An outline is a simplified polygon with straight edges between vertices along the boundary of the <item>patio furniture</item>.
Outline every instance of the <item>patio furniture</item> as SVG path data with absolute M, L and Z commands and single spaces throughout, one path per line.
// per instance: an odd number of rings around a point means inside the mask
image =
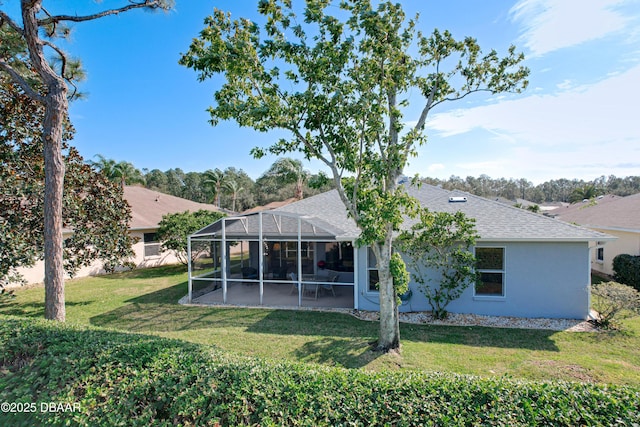
M 324 292 L 325 291 L 330 291 L 334 298 L 336 296 L 334 288 L 334 286 L 330 283 L 326 284 L 321 285 Z M 333 275 L 328 278 L 328 282 L 337 282 L 339 277 L 339 275 Z
M 244 279 L 254 280 L 258 279 L 258 274 L 257 269 L 256 269 L 252 267 L 243 267 L 241 270 L 243 280 Z
M 320 281 L 321 279 L 314 275 L 310 274 L 307 274 L 302 276 L 303 283 L 301 284 L 303 297 L 307 294 L 317 300 L 319 291 L 321 285 L 312 283 L 304 283 L 307 282 Z M 291 273 L 287 276 L 293 281 L 292 287 L 290 293 L 291 295 L 294 291 L 298 292 L 298 285 L 297 276 L 295 273 Z
M 290 291 L 290 295 L 293 294 L 294 291 L 298 292 L 298 286 L 297 275 L 293 272 L 288 274 L 288 278 L 293 281 L 292 286 Z
M 280 267 L 273 267 L 272 270 L 272 278 L 275 279 L 286 279 L 287 277 L 287 266 L 284 266 Z

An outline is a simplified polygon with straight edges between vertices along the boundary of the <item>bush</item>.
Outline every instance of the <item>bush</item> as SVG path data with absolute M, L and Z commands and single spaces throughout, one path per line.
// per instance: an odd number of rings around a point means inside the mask
M 460 297 L 466 288 L 471 284 L 478 284 L 480 277 L 475 268 L 476 260 L 470 249 L 478 237 L 475 227 L 475 219 L 467 218 L 463 212 L 452 213 L 442 212 L 432 212 L 427 209 L 422 209 L 419 214 L 421 220 L 412 227 L 410 231 L 403 231 L 397 241 L 400 250 L 407 256 L 408 262 L 412 269 L 412 275 L 420 290 L 426 297 L 431 307 L 432 316 L 436 319 L 445 319 L 448 314 L 446 308 L 450 302 Z M 430 272 L 435 272 L 437 277 L 430 277 Z
M 636 290 L 640 291 L 640 256 L 634 256 L 627 254 L 621 254 L 616 256 L 613 260 L 614 279 L 618 282 L 634 287 Z
M 592 286 L 592 295 L 596 297 L 593 301 L 593 308 L 600 314 L 597 322 L 600 326 L 607 327 L 614 327 L 618 326 L 618 322 L 624 318 L 631 317 L 640 314 L 640 292 L 629 286 L 614 282 L 603 282 Z
M 162 247 L 163 251 L 173 251 L 178 260 L 184 265 L 188 265 L 189 261 L 193 261 L 202 255 L 202 251 L 192 250 L 191 256 L 191 260 L 188 259 L 188 236 L 224 217 L 223 213 L 217 211 L 199 210 L 195 212 L 186 211 L 179 213 L 165 214 L 160 222 L 156 237 L 162 242 Z
M 0 425 L 166 425 L 201 426 L 212 425 L 302 425 L 399 425 L 633 425 L 640 417 L 640 389 L 622 386 L 604 386 L 568 382 L 542 383 L 419 372 L 376 373 L 295 363 L 279 363 L 231 355 L 209 347 L 175 340 L 3 316 L 0 322 L 0 402 L 36 403 L 35 412 L 0 412 Z M 41 403 L 74 403 L 77 410 L 64 412 L 40 411 Z

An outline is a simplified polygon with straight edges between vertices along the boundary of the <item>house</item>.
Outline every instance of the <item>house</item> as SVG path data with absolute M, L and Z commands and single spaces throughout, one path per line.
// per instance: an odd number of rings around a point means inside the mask
M 189 301 L 195 303 L 314 307 L 337 307 L 377 311 L 379 307 L 376 261 L 370 248 L 355 246 L 359 230 L 347 214 L 337 192 L 333 190 L 273 210 L 221 219 L 190 236 L 190 245 L 195 250 L 208 249 L 208 255 L 195 261 L 189 268 Z M 482 267 L 483 286 L 467 288 L 461 297 L 448 305 L 449 312 L 525 317 L 569 318 L 584 319 L 588 317 L 590 302 L 590 252 L 597 242 L 610 241 L 612 236 L 459 191 L 449 191 L 427 185 L 417 187 L 407 186 L 407 191 L 429 210 L 449 212 L 461 211 L 476 220 L 476 228 L 480 236 L 474 249 L 476 256 L 484 260 Z M 419 291 L 416 283 L 410 283 L 411 292 L 402 303 L 400 311 L 428 311 L 430 307 L 426 299 Z M 409 228 L 410 220 L 403 225 Z
M 559 219 L 567 222 L 579 224 L 585 227 L 617 237 L 616 241 L 607 243 L 606 247 L 602 244 L 596 243 L 596 248 L 592 254 L 592 269 L 596 272 L 611 276 L 614 274 L 612 262 L 614 257 L 620 254 L 640 255 L 640 193 L 624 197 L 612 195 L 601 196 L 593 200 L 586 200 L 566 208 L 559 208 L 549 213 Z
M 187 211 L 208 210 L 219 210 L 215 205 L 199 203 L 140 187 L 136 186 L 124 186 L 124 198 L 130 206 L 132 217 L 129 226 L 130 233 L 138 241 L 133 245 L 134 257 L 133 262 L 138 267 L 142 268 L 177 263 L 177 259 L 171 252 L 161 252 L 160 243 L 155 236 L 163 215 Z M 19 268 L 18 272 L 24 277 L 27 283 L 42 283 L 44 276 L 44 262 L 39 260 L 33 268 Z M 89 267 L 85 267 L 79 270 L 74 277 L 84 277 L 104 273 L 101 262 L 97 261 Z M 73 231 L 65 229 L 65 235 L 67 236 Z
M 507 205 L 518 207 L 531 210 L 537 207 L 538 211 L 545 212 L 553 210 L 561 206 L 568 206 L 568 203 L 557 202 L 545 203 L 540 204 L 524 199 L 520 198 L 516 198 L 512 200 L 499 196 L 492 199 L 494 200 Z

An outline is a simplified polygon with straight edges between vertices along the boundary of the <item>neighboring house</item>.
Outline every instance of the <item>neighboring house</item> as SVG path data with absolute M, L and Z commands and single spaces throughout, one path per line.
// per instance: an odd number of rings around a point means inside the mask
M 300 306 L 305 307 L 343 307 L 362 310 L 379 310 L 376 261 L 369 247 L 355 247 L 359 230 L 347 214 L 337 192 L 333 190 L 274 210 L 222 219 L 190 236 L 191 247 L 211 249 L 209 257 L 201 259 L 191 266 L 189 278 L 189 301 L 197 303 L 218 303 L 238 305 Z M 408 187 L 408 192 L 429 210 L 449 212 L 461 211 L 476 220 L 476 228 L 480 236 L 474 249 L 477 256 L 485 261 L 482 267 L 483 286 L 467 288 L 461 297 L 448 305 L 449 312 L 526 317 L 572 318 L 583 319 L 588 317 L 590 305 L 590 252 L 597 242 L 610 241 L 612 236 L 458 191 L 449 191 L 423 184 L 420 188 Z M 431 308 L 415 283 L 411 283 L 411 296 L 406 298 L 400 307 L 401 311 L 427 311 Z
M 170 252 L 161 252 L 160 243 L 156 238 L 159 223 L 165 214 L 176 213 L 187 211 L 195 211 L 203 209 L 215 211 L 219 209 L 214 205 L 199 203 L 140 187 L 136 186 L 124 186 L 124 198 L 131 207 L 131 219 L 129 229 L 132 236 L 138 240 L 133 246 L 134 256 L 132 260 L 136 266 L 142 268 L 177 263 L 177 258 Z M 44 262 L 38 261 L 34 267 L 17 269 L 29 283 L 42 283 L 44 276 Z M 93 265 L 80 269 L 74 277 L 84 277 L 104 273 L 101 262 L 97 261 Z M 70 234 L 71 230 L 65 230 L 65 237 Z
M 633 195 L 623 197 L 612 195 L 601 196 L 593 200 L 586 200 L 566 208 L 561 208 L 551 211 L 550 214 L 563 221 L 577 224 L 615 236 L 618 240 L 606 244 L 606 246 L 598 244 L 592 255 L 592 270 L 611 276 L 614 274 L 612 262 L 614 257 L 620 254 L 640 255 L 640 193 Z
M 564 204 L 560 202 L 539 204 L 535 202 L 529 201 L 525 199 L 520 198 L 516 198 L 512 200 L 502 197 L 496 197 L 492 200 L 508 205 L 522 208 L 523 209 L 529 209 L 538 206 L 538 208 L 541 212 L 545 212 L 553 210 L 559 207 L 564 205 L 568 206 L 568 204 Z

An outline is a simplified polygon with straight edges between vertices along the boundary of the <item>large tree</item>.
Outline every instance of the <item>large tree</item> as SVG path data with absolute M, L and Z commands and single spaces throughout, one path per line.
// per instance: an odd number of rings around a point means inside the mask
M 44 166 L 41 125 L 45 107 L 26 96 L 19 87 L 4 75 L 0 75 L 0 288 L 6 283 L 20 280 L 15 268 L 32 266 L 36 260 L 43 258 L 44 210 Z M 63 159 L 66 171 L 64 182 L 63 215 L 65 228 L 71 231 L 64 243 L 64 267 L 67 273 L 72 274 L 81 267 L 89 265 L 96 260 L 102 260 L 107 270 L 125 263 L 133 255 L 131 247 L 133 242 L 128 231 L 130 208 L 124 200 L 120 186 L 93 170 L 73 148 L 65 144 L 73 136 L 73 127 L 65 120 L 63 130 Z
M 159 228 L 157 232 L 157 237 L 162 243 L 163 250 L 171 250 L 182 264 L 187 265 L 191 261 L 195 261 L 201 254 L 204 249 L 200 250 L 194 248 L 191 253 L 191 260 L 188 256 L 188 236 L 225 216 L 224 214 L 218 211 L 199 210 L 195 212 L 186 211 L 179 213 L 167 214 L 163 216 L 159 224 Z
M 146 183 L 144 177 L 141 171 L 135 167 L 132 163 L 125 161 L 116 162 L 115 160 L 107 158 L 100 154 L 96 154 L 98 161 L 90 161 L 89 164 L 95 168 L 101 173 L 107 177 L 110 181 L 117 182 L 124 188 L 125 185 L 140 184 Z
M 408 160 L 426 140 L 424 129 L 427 117 L 434 108 L 446 102 L 459 100 L 475 92 L 518 92 L 527 86 L 528 69 L 518 65 L 524 58 L 511 46 L 503 58 L 494 51 L 484 55 L 474 38 L 456 39 L 447 31 L 434 30 L 429 36 L 416 29 L 417 17 L 407 20 L 401 5 L 385 1 L 374 7 L 369 0 L 346 0 L 339 3 L 339 12 L 329 0 L 307 0 L 302 17 L 297 17 L 290 0 L 261 0 L 257 9 L 265 18 L 263 29 L 248 19 L 231 20 L 230 15 L 218 10 L 204 21 L 206 26 L 181 59 L 182 64 L 197 71 L 201 80 L 223 73 L 226 81 L 215 94 L 216 105 L 210 108 L 212 125 L 227 119 L 263 132 L 279 128 L 290 132 L 291 139 L 279 141 L 270 147 L 253 149 L 253 155 L 262 156 L 268 151 L 277 155 L 298 151 L 306 157 L 319 159 L 330 169 L 337 190 L 348 212 L 360 229 L 359 245 L 370 245 L 378 261 L 380 313 L 379 350 L 398 349 L 400 342 L 397 295 L 390 268 L 393 236 L 403 222 L 403 215 L 416 203 L 397 182 Z M 420 103 L 417 111 L 410 108 L 410 100 Z M 336 12 L 335 16 L 328 14 L 327 9 Z
M 295 190 L 294 197 L 299 200 L 303 198 L 304 185 L 309 179 L 311 175 L 309 171 L 304 169 L 303 163 L 299 160 L 285 157 L 277 160 L 272 165 L 268 171 L 263 175 L 279 178 L 279 182 L 282 184 L 289 184 L 293 183 L 295 186 Z
M 225 191 L 231 196 L 232 205 L 231 203 L 231 211 L 236 213 L 236 203 L 238 196 L 240 192 L 244 191 L 244 188 L 234 179 L 226 179 L 224 186 Z
M 218 207 L 220 207 L 220 195 L 221 195 L 224 178 L 224 174 L 221 170 L 216 168 L 215 170 L 208 170 L 203 173 L 202 183 L 206 188 L 213 195 L 211 202 L 215 204 Z
M 120 8 L 105 10 L 90 15 L 64 14 L 55 15 L 43 7 L 43 0 L 21 0 L 21 22 L 13 19 L 6 13 L 0 9 L 0 26 L 4 27 L 27 46 L 27 55 L 16 55 L 3 49 L 0 58 L 0 71 L 6 74 L 18 85 L 28 97 L 44 106 L 44 115 L 42 123 L 42 136 L 45 180 L 44 187 L 44 248 L 45 270 L 45 318 L 61 321 L 65 321 L 64 286 L 63 236 L 63 195 L 65 168 L 62 151 L 63 127 L 65 118 L 68 114 L 69 96 L 75 94 L 75 90 L 68 91 L 78 76 L 79 64 L 70 60 L 68 56 L 54 41 L 59 38 L 69 36 L 68 23 L 89 21 L 139 8 L 154 9 L 167 9 L 171 7 L 170 0 L 129 0 L 127 5 Z M 48 59 L 47 54 L 53 55 L 54 62 L 59 65 L 54 67 Z

